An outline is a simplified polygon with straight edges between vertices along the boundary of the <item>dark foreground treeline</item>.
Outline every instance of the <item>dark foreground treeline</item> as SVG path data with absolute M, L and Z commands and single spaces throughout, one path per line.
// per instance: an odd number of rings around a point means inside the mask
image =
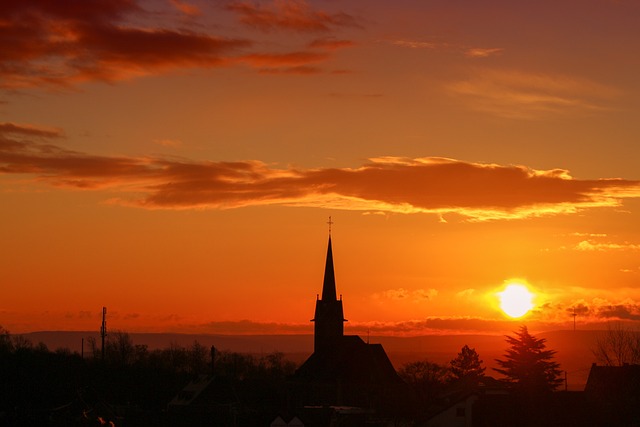
M 623 354 L 618 349 L 638 349 L 636 335 L 625 335 L 616 330 L 608 332 L 596 355 L 607 354 L 605 366 L 593 366 L 585 392 L 556 392 L 563 384 L 562 371 L 554 359 L 555 351 L 547 349 L 544 340 L 532 336 L 524 325 L 512 336 L 506 336 L 508 348 L 495 371 L 503 376 L 499 380 L 487 375 L 479 354 L 467 345 L 445 366 L 424 360 L 406 364 L 398 372 L 404 386 L 397 395 L 380 393 L 380 385 L 367 382 L 342 383 L 342 377 L 307 381 L 293 376 L 296 366 L 279 352 L 260 356 L 212 350 L 195 341 L 188 348 L 171 343 L 165 349 L 149 350 L 147 346 L 135 344 L 127 332 L 110 332 L 103 349 L 93 340 L 88 340 L 84 356 L 64 348 L 51 351 L 42 343 L 34 344 L 20 335 L 12 335 L 0 326 L 0 426 L 90 426 L 103 425 L 126 426 L 266 426 L 276 419 L 304 419 L 306 426 L 346 425 L 367 427 L 392 425 L 433 426 L 463 425 L 481 427 L 541 426 L 558 427 L 589 426 L 605 427 L 640 426 L 640 365 L 628 363 L 628 358 L 614 356 Z M 335 395 L 335 404 L 300 403 L 301 390 L 317 392 L 314 403 L 327 391 Z M 369 396 L 365 405 L 361 396 Z
M 167 405 L 186 384 L 202 375 L 209 374 L 215 369 L 215 374 L 232 382 L 259 384 L 254 393 L 263 393 L 265 397 L 273 396 L 273 390 L 281 389 L 287 377 L 295 371 L 295 364 L 284 359 L 281 352 L 258 356 L 216 350 L 213 361 L 211 349 L 203 346 L 196 341 L 187 348 L 172 343 L 163 349 L 149 350 L 146 345 L 135 344 L 126 332 L 111 332 L 105 343 L 104 359 L 100 346 L 90 341 L 84 355 L 62 348 L 51 351 L 42 343 L 34 344 L 19 335 L 11 335 L 0 326 L 0 425 L 96 425 L 113 422 L 117 425 L 135 425 L 160 423 L 168 420 Z

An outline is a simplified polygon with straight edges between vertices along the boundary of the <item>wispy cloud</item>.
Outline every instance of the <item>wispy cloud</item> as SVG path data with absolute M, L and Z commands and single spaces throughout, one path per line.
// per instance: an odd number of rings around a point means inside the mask
M 17 136 L 21 137 L 28 136 L 33 137 L 56 138 L 63 137 L 64 133 L 61 129 L 57 128 L 39 126 L 28 124 L 18 124 L 9 122 L 0 123 L 0 136 L 15 137 Z
M 430 40 L 400 39 L 394 39 L 389 41 L 393 45 L 406 48 L 417 49 L 423 49 L 436 51 L 451 52 L 457 53 L 465 56 L 469 58 L 485 58 L 493 56 L 500 55 L 504 52 L 503 48 L 495 48 L 472 47 L 460 44 L 442 41 Z
M 616 250 L 614 251 L 623 250 L 640 250 L 640 245 L 626 242 L 622 243 L 601 242 L 597 242 L 592 240 L 583 240 L 576 245 L 574 249 L 581 251 L 609 251 Z
M 423 289 L 409 290 L 402 288 L 398 288 L 396 289 L 391 289 L 373 294 L 372 297 L 376 300 L 385 300 L 419 302 L 428 301 L 433 299 L 438 295 L 438 291 L 435 289 Z
M 234 12 L 238 15 L 240 22 L 261 31 L 268 32 L 278 30 L 282 30 L 306 33 L 329 32 L 332 28 L 349 27 L 360 27 L 357 19 L 353 16 L 342 12 L 336 13 L 330 13 L 314 9 L 305 1 L 297 0 L 278 0 L 268 3 L 260 3 L 233 1 L 226 4 L 225 9 Z
M 559 248 L 562 250 L 573 250 L 585 252 L 625 251 L 629 251 L 640 250 L 640 244 L 631 243 L 627 241 L 621 242 L 615 242 L 615 236 L 610 236 L 604 233 L 590 233 L 577 232 L 569 234 L 572 236 L 581 238 L 581 240 L 572 245 L 565 245 Z
M 171 4 L 178 10 L 188 16 L 198 16 L 202 14 L 202 11 L 198 7 L 183 1 L 177 0 L 170 0 Z
M 504 49 L 500 48 L 470 48 L 465 50 L 465 55 L 472 58 L 485 58 L 490 56 L 499 55 L 503 53 Z
M 32 174 L 37 181 L 60 187 L 79 189 L 106 189 L 116 194 L 110 202 L 152 209 L 219 209 L 261 205 L 301 206 L 376 212 L 458 214 L 471 221 L 513 219 L 573 213 L 589 208 L 620 206 L 625 198 L 640 198 L 640 182 L 620 179 L 580 180 L 572 178 L 567 170 L 536 170 L 521 166 L 474 163 L 442 158 L 420 158 L 412 159 L 392 157 L 375 158 L 357 168 L 275 168 L 259 161 L 217 162 L 150 157 L 100 156 L 65 149 L 48 141 L 59 136 L 60 132 L 29 125 L 6 123 L 0 125 L 0 174 Z
M 448 46 L 448 44 L 439 42 L 431 41 L 414 40 L 404 39 L 397 39 L 395 40 L 391 40 L 391 44 L 397 46 L 409 48 L 414 49 L 435 49 Z
M 476 290 L 472 288 L 468 288 L 458 292 L 456 294 L 457 297 L 464 298 L 466 299 L 471 298 L 475 295 L 476 291 Z
M 261 71 L 268 70 L 276 71 L 302 67 L 307 67 L 311 64 L 316 64 L 328 59 L 328 54 L 321 52 L 294 52 L 279 54 L 254 54 L 243 56 L 240 60 L 260 69 Z
M 309 43 L 309 48 L 316 48 L 330 50 L 335 50 L 355 46 L 355 44 L 353 41 L 330 38 L 324 38 L 322 39 L 316 39 Z
M 501 117 L 521 119 L 535 119 L 549 115 L 568 113 L 581 113 L 606 110 L 608 103 L 618 95 L 617 89 L 584 79 L 557 75 L 534 74 L 516 71 L 478 69 L 467 79 L 450 84 L 447 89 L 453 94 L 460 97 L 471 108 Z
M 575 232 L 571 234 L 572 236 L 585 237 L 607 237 L 607 234 L 603 233 L 589 233 L 579 232 Z
M 173 139 L 168 139 L 164 138 L 166 139 L 157 139 L 153 141 L 154 143 L 164 147 L 170 147 L 175 148 L 179 147 L 183 144 L 181 140 Z

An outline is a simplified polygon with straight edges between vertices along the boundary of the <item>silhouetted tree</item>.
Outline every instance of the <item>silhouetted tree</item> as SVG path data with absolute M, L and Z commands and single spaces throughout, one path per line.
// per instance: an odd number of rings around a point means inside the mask
M 561 374 L 558 363 L 552 360 L 556 352 L 552 350 L 546 350 L 545 339 L 537 339 L 529 333 L 526 326 L 522 326 L 519 331 L 515 333 L 515 337 L 507 336 L 506 341 L 510 344 L 510 348 L 506 352 L 504 360 L 496 359 L 500 368 L 492 368 L 507 377 L 516 389 L 535 394 L 553 391 L 562 383 Z
M 143 365 L 147 363 L 148 361 L 149 355 L 148 346 L 145 344 L 136 344 L 134 347 L 134 359 L 135 363 L 139 365 Z
M 22 351 L 29 350 L 33 348 L 33 345 L 31 341 L 22 335 L 14 335 L 12 338 L 14 351 Z
M 39 341 L 37 345 L 34 348 L 35 351 L 42 353 L 48 353 L 49 351 L 49 350 L 47 346 L 44 342 L 40 341 Z
M 209 349 L 201 344 L 196 340 L 195 340 L 191 346 L 188 353 L 188 357 L 189 369 L 190 373 L 197 375 L 202 374 L 208 371 L 210 366 L 208 362 L 209 356 L 210 354 Z
M 295 363 L 286 359 L 284 353 L 280 352 L 273 352 L 263 357 L 266 363 L 266 367 L 268 372 L 270 376 L 275 377 L 284 377 L 292 375 L 295 371 L 296 367 Z
M 13 349 L 13 345 L 10 332 L 0 325 L 0 354 L 5 353 L 9 353 L 14 350 Z
M 101 355 L 100 352 L 100 348 L 99 348 L 95 337 L 91 336 L 86 339 L 87 346 L 88 350 L 89 351 L 84 354 L 86 354 L 90 353 L 92 358 L 95 360 L 99 359 Z M 84 357 L 88 357 L 88 354 L 87 356 Z
M 613 324 L 609 324 L 607 330 L 598 336 L 595 349 L 593 351 L 598 363 L 608 366 L 621 366 L 625 364 L 640 364 L 640 331 L 636 331 L 626 328 L 618 323 Z
M 438 396 L 444 388 L 449 372 L 446 367 L 426 360 L 421 361 L 411 362 L 402 366 L 398 372 L 399 376 L 408 384 L 414 388 L 419 395 L 426 399 L 432 399 Z
M 117 331 L 117 330 L 110 333 L 107 339 L 105 346 L 106 357 L 108 361 L 123 365 L 128 365 L 134 362 L 135 348 L 133 341 L 128 333 L 123 331 Z
M 473 348 L 469 348 L 468 345 L 464 345 L 456 358 L 450 361 L 450 368 L 449 368 L 452 380 L 457 381 L 463 381 L 473 384 L 477 384 L 484 375 L 485 368 L 481 366 L 483 362 L 479 357 L 478 353 Z
M 176 342 L 172 341 L 167 349 L 162 350 L 162 354 L 167 363 L 169 368 L 176 372 L 183 372 L 187 371 L 188 363 L 188 357 L 186 349 L 181 346 Z

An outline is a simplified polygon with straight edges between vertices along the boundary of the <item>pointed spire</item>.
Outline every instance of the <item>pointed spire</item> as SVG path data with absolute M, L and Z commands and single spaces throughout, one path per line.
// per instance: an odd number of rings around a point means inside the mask
M 322 294 L 322 301 L 329 300 L 333 301 L 337 300 L 336 293 L 336 288 L 334 271 L 332 251 L 331 236 L 329 236 L 327 255 L 325 269 L 323 285 Z

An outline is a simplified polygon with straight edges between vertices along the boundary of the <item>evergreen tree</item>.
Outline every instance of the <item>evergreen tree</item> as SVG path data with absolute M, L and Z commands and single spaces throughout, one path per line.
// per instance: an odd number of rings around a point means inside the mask
M 537 339 L 529 333 L 526 326 L 522 326 L 519 332 L 515 332 L 515 337 L 507 336 L 506 341 L 510 344 L 510 348 L 506 351 L 505 360 L 495 359 L 500 368 L 492 368 L 497 372 L 506 376 L 508 381 L 512 383 L 515 388 L 530 393 L 540 393 L 553 391 L 562 383 L 560 365 L 552 360 L 556 352 L 552 350 L 546 350 L 545 339 Z
M 456 358 L 450 361 L 450 372 L 451 376 L 454 381 L 462 381 L 475 383 L 484 376 L 485 368 L 481 366 L 483 362 L 479 357 L 478 353 L 473 348 L 469 348 L 468 345 L 464 345 Z

